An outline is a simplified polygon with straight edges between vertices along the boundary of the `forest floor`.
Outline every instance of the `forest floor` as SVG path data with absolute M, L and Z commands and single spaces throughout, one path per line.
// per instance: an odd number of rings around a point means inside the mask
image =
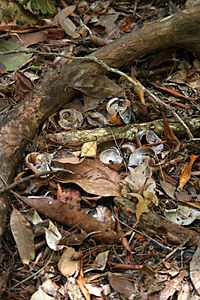
M 190 299 L 195 300 L 200 299 L 200 246 L 198 237 L 200 232 L 200 136 L 199 132 L 200 114 L 200 63 L 191 52 L 184 49 L 166 49 L 142 57 L 119 69 L 109 70 L 109 80 L 102 74 L 99 78 L 94 77 L 93 86 L 88 85 L 85 77 L 84 93 L 77 82 L 77 92 L 73 99 L 47 119 L 35 138 L 24 151 L 24 158 L 16 172 L 14 184 L 7 187 L 12 203 L 0 253 L 0 299 L 43 299 L 47 300 L 76 299 L 138 299 L 145 300 Z M 184 9 L 184 1 L 60 1 L 57 7 L 51 6 L 52 16 L 44 17 L 41 10 L 36 12 L 40 15 L 38 24 L 33 27 L 26 25 L 18 25 L 14 22 L 0 24 L 0 50 L 8 53 L 0 56 L 0 124 L 17 107 L 28 93 L 34 93 L 34 86 L 38 84 L 42 73 L 50 66 L 68 64 L 73 58 L 86 56 L 126 34 L 141 28 Z

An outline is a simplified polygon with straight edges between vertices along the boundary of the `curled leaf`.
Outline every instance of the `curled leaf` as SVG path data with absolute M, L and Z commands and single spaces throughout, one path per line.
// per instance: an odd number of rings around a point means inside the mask
M 34 259 L 35 255 L 34 240 L 33 233 L 31 229 L 30 224 L 19 211 L 14 208 L 11 215 L 10 224 L 12 233 L 14 238 L 17 245 L 18 250 L 23 263 L 28 264 L 30 260 Z
M 180 189 L 182 189 L 189 180 L 191 176 L 191 173 L 192 167 L 194 163 L 199 157 L 199 155 L 192 154 L 191 153 L 189 162 L 186 163 L 184 167 L 180 177 L 179 184 Z

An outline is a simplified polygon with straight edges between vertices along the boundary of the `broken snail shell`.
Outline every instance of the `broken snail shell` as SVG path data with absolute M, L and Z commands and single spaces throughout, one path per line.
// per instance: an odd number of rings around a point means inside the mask
M 75 129 L 79 128 L 82 125 L 83 119 L 82 113 L 74 109 L 64 109 L 59 112 L 59 114 L 60 118 L 58 122 L 58 123 L 62 128 L 66 130 Z
M 136 166 L 142 164 L 146 158 L 150 158 L 152 161 L 155 156 L 155 153 L 153 149 L 147 146 L 142 146 L 138 148 L 130 155 L 129 160 L 128 166 Z
M 25 161 L 26 166 L 33 171 L 33 173 L 37 174 L 41 174 L 43 172 L 50 171 L 50 168 L 51 162 L 53 158 L 53 154 L 45 153 L 31 152 L 33 153 L 30 153 L 26 156 Z M 46 177 L 45 175 L 44 177 Z
M 130 123 L 132 114 L 130 106 L 130 101 L 127 99 L 123 97 L 117 97 L 110 99 L 107 104 L 106 109 L 109 115 L 109 120 L 111 123 L 116 125 L 121 124 L 128 124 Z
M 102 163 L 107 166 L 111 169 L 114 170 L 119 171 L 123 163 L 123 157 L 122 157 L 120 152 L 116 147 L 112 147 L 110 148 L 105 150 L 100 154 L 99 158 L 101 162 Z

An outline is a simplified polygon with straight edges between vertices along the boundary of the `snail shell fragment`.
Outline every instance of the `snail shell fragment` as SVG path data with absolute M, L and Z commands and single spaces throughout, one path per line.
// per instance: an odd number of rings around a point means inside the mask
M 110 169 L 118 171 L 121 167 L 123 163 L 123 157 L 122 157 L 120 152 L 116 147 L 112 147 L 110 148 L 105 150 L 100 154 L 99 158 L 101 162 L 102 163 L 110 168 Z
M 109 120 L 111 123 L 116 125 L 121 124 L 128 124 L 130 123 L 132 114 L 130 106 L 130 102 L 129 100 L 122 97 L 117 97 L 110 99 L 107 104 L 106 109 L 109 115 Z
M 60 118 L 58 122 L 58 123 L 62 128 L 66 130 L 75 129 L 79 128 L 82 124 L 83 120 L 83 116 L 82 113 L 74 109 L 64 109 L 59 112 L 59 114 Z

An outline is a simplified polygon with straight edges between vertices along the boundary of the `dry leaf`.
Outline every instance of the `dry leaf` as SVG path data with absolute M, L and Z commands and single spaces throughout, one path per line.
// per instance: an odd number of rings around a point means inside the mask
M 200 297 L 200 244 L 199 244 L 195 253 L 194 254 L 192 259 L 190 263 L 190 277 L 193 284 L 196 290 Z
M 58 267 L 60 271 L 64 276 L 68 277 L 74 275 L 74 273 L 78 271 L 80 266 L 80 261 L 76 260 L 75 257 L 76 252 L 74 248 L 70 247 L 66 247 L 63 252 L 61 257 L 58 263 Z
M 171 280 L 166 282 L 166 287 L 161 291 L 160 296 L 160 300 L 167 300 L 171 298 L 175 293 L 177 291 L 180 289 L 180 285 L 183 280 L 185 275 L 185 271 L 180 271 L 179 275 L 175 277 L 175 278 Z
M 173 146 L 172 148 L 173 152 L 175 152 L 179 151 L 180 147 L 180 142 L 176 136 L 175 135 L 173 131 L 169 126 L 169 124 L 167 118 L 163 118 L 163 132 L 167 140 L 171 142 Z
M 90 300 L 91 299 L 90 294 L 85 284 L 85 281 L 82 269 L 81 268 L 78 278 L 77 277 L 76 282 L 78 285 L 80 289 L 86 300 Z
M 96 157 L 97 149 L 97 142 L 95 141 L 91 141 L 93 142 L 88 142 L 84 143 L 81 149 L 81 157 L 87 157 L 94 158 Z
M 23 263 L 28 264 L 30 260 L 33 260 L 35 256 L 34 239 L 32 230 L 31 230 L 29 222 L 27 221 L 19 211 L 14 208 L 11 215 L 10 224 L 11 230 L 14 238 L 17 245 L 18 250 Z
M 76 165 L 68 164 L 65 165 L 66 169 L 72 172 L 72 173 L 67 174 L 66 179 L 63 176 L 61 180 L 57 178 L 57 181 L 64 183 L 74 183 L 78 185 L 88 193 L 102 196 L 106 197 L 113 196 L 119 196 L 120 192 L 120 175 L 116 172 L 103 165 L 96 159 L 86 159 L 81 163 Z
M 125 297 L 129 298 L 135 296 L 136 290 L 133 284 L 129 278 L 124 275 L 124 276 L 115 275 L 114 273 L 109 273 L 108 277 L 110 285 L 111 285 L 114 290 L 118 292 L 123 294 Z M 135 298 L 130 298 L 133 299 Z
M 44 226 L 45 231 L 45 235 L 47 243 L 47 244 L 51 250 L 57 251 L 63 248 L 63 246 L 59 245 L 58 245 L 62 237 L 61 233 L 59 232 L 57 228 L 53 223 L 52 221 L 48 220 L 47 219 L 48 225 L 46 226 Z
M 149 211 L 147 204 L 144 199 L 143 196 L 137 193 L 130 193 L 130 195 L 137 198 L 138 202 L 136 205 L 136 219 L 138 224 L 141 214 L 142 214 L 146 212 L 150 212 Z
M 189 162 L 186 163 L 181 174 L 179 184 L 180 189 L 182 189 L 189 180 L 191 176 L 191 173 L 192 167 L 194 163 L 199 157 L 199 155 L 196 155 L 192 154 L 191 153 Z

